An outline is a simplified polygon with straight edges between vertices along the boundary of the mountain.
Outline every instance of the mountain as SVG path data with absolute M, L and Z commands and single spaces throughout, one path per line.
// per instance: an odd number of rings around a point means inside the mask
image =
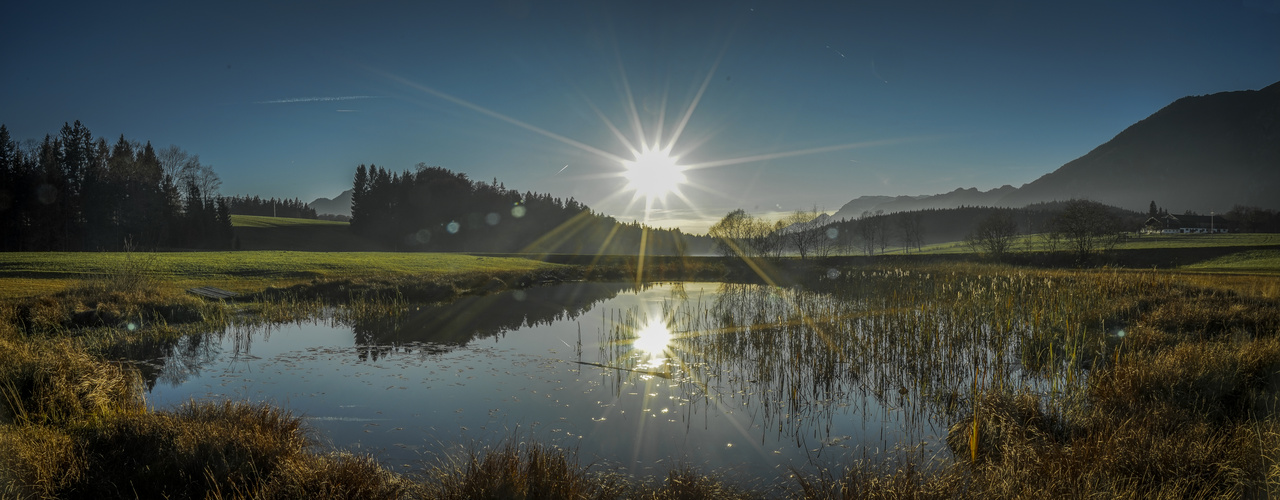
M 315 210 L 319 214 L 326 214 L 351 216 L 351 205 L 353 190 L 348 189 L 333 199 L 323 198 L 319 198 L 309 203 L 308 206 Z
M 1021 207 L 1036 203 L 1082 198 L 1145 213 L 1151 201 L 1171 211 L 1225 212 L 1237 204 L 1280 210 L 1280 82 L 1258 90 L 1226 92 L 1182 98 L 1129 127 L 1083 156 L 1017 189 L 1008 185 L 985 192 L 970 188 L 929 196 L 863 196 L 850 201 L 832 216 L 834 220 L 855 219 L 863 213 L 882 210 L 886 213 L 966 206 Z
M 1237 91 L 1182 98 L 1124 130 L 1114 138 L 1079 158 L 1001 198 L 999 206 L 1022 206 L 1032 202 L 1085 198 L 1129 209 L 1144 211 L 1152 200 L 1171 210 L 1225 211 L 1238 204 L 1280 209 L 1280 82 L 1256 91 Z
M 937 195 L 888 197 L 889 196 L 865 196 L 857 198 L 847 203 L 831 217 L 835 220 L 855 220 L 864 212 L 882 211 L 887 213 L 933 209 L 946 209 L 967 206 L 996 206 L 1000 200 L 1017 189 L 1009 185 L 987 191 L 980 191 L 975 188 L 959 188 L 951 192 Z

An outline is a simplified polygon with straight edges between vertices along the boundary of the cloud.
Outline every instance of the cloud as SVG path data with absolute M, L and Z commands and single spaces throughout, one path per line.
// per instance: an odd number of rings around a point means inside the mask
M 306 97 L 279 99 L 255 102 L 255 104 L 284 104 L 293 103 L 316 102 L 326 102 L 341 101 L 382 98 L 384 96 L 331 96 L 327 97 Z

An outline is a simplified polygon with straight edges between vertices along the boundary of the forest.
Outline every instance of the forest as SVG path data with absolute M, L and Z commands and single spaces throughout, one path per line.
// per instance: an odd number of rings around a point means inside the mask
M 246 215 L 280 217 L 311 219 L 318 219 L 316 210 L 310 207 L 299 199 L 278 199 L 274 198 L 264 199 L 256 195 L 233 196 L 226 199 L 232 215 Z
M 399 250 L 562 253 L 589 255 L 636 254 L 641 248 L 646 255 L 681 255 L 705 252 L 710 239 L 683 234 L 679 229 L 653 229 L 636 222 L 625 223 L 596 212 L 573 198 L 563 199 L 544 194 L 508 189 L 495 179 L 490 183 L 473 181 L 467 175 L 420 163 L 414 171 L 395 172 L 373 165 L 357 167 L 353 183 L 351 231 Z
M 216 175 L 194 157 L 173 146 L 158 153 L 149 142 L 142 144 L 121 137 L 112 145 L 104 138 L 97 138 L 78 121 L 64 125 L 57 136 L 48 135 L 28 148 L 20 148 L 4 125 L 0 125 L 0 251 L 79 251 L 118 250 L 124 248 L 194 248 L 223 249 L 232 247 L 230 212 L 226 199 L 212 195 L 217 185 Z

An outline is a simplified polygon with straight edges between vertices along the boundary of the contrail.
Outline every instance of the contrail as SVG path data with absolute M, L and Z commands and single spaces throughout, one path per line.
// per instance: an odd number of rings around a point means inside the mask
M 319 97 L 306 97 L 279 99 L 274 100 L 260 101 L 255 102 L 255 104 L 279 104 L 290 103 L 313 102 L 325 102 L 340 101 L 381 98 L 383 96 L 361 96 L 341 96 Z
M 567 164 L 554 175 L 557 175 L 567 169 L 569 165 Z

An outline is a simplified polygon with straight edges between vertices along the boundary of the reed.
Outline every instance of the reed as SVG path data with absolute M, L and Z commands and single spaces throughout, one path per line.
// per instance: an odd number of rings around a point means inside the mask
M 134 349 L 170 348 L 190 327 L 226 331 L 268 322 L 393 316 L 414 304 L 582 277 L 581 271 L 550 267 L 516 274 L 321 280 L 263 292 L 234 307 L 175 295 L 136 279 L 99 279 L 57 295 L 0 303 L 0 496 L 42 498 L 114 496 L 244 498 L 353 497 L 366 498 L 705 498 L 1166 497 L 1263 497 L 1280 492 L 1280 279 L 1267 276 L 1231 276 L 1109 269 L 1061 270 L 955 263 L 902 266 L 815 268 L 803 288 L 728 283 L 717 300 L 674 293 L 658 312 L 673 336 L 667 367 L 642 366 L 629 347 L 649 319 L 649 311 L 615 311 L 602 331 L 604 364 L 667 373 L 692 402 L 745 391 L 762 402 L 766 428 L 792 429 L 791 421 L 834 418 L 834 402 L 851 395 L 900 409 L 907 426 L 933 422 L 951 430 L 939 455 L 900 451 L 843 465 L 795 470 L 785 485 L 754 491 L 692 468 L 676 467 L 655 483 L 619 476 L 600 464 L 581 465 L 573 451 L 518 439 L 430 466 L 417 475 L 393 474 L 366 456 L 318 453 L 301 421 L 280 409 L 240 403 L 194 403 L 172 411 L 145 410 L 135 368 L 108 360 Z
M 1274 294 L 1275 278 L 1190 279 L 1164 272 L 1110 270 L 1033 270 L 981 265 L 956 265 L 939 268 L 841 269 L 802 289 L 726 283 L 714 302 L 675 298 L 662 305 L 660 316 L 674 334 L 668 364 L 691 402 L 721 394 L 749 394 L 763 406 L 764 428 L 800 432 L 799 422 L 834 418 L 832 403 L 853 394 L 901 409 L 905 425 L 923 430 L 925 422 L 952 428 L 946 441 L 952 453 L 942 464 L 917 464 L 931 473 L 869 472 L 863 467 L 851 468 L 848 477 L 797 479 L 806 496 L 822 497 L 818 491 L 858 491 L 874 497 L 909 479 L 920 484 L 911 497 L 926 491 L 1003 496 L 1062 491 L 1075 495 L 1147 496 L 1197 492 L 1227 495 L 1249 494 L 1271 487 L 1276 443 L 1262 429 L 1274 428 L 1280 388 L 1280 302 Z M 602 364 L 630 368 L 640 361 L 629 348 L 649 312 L 615 311 L 603 332 Z

